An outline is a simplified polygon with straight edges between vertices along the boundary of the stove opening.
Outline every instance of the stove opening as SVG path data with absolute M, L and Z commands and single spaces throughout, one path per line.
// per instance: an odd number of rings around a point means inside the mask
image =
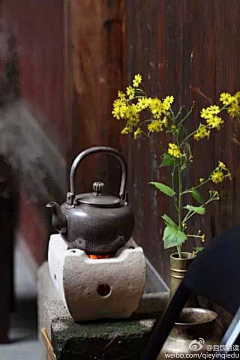
M 101 284 L 100 286 L 99 284 L 97 291 L 100 296 L 105 297 L 110 294 L 111 290 L 110 286 L 106 284 Z

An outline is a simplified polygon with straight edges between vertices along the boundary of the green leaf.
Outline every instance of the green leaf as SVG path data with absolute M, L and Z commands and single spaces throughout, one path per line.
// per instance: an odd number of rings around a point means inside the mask
M 173 189 L 166 185 L 158 182 L 152 182 L 148 183 L 153 185 L 159 190 L 165 194 L 172 197 L 173 196 L 175 195 L 175 191 Z
M 175 158 L 169 154 L 168 153 L 164 153 L 163 156 L 163 160 L 160 166 L 158 167 L 172 166 L 176 164 L 177 163 L 176 158 Z
M 175 229 L 179 228 L 178 227 L 176 223 L 168 216 L 167 216 L 165 213 L 162 217 L 166 225 L 168 225 L 174 228 Z
M 190 211 L 192 211 L 198 214 L 203 215 L 204 215 L 206 210 L 205 207 L 197 207 L 189 205 L 185 206 L 184 209 L 186 209 Z
M 203 204 L 204 204 L 204 200 L 200 193 L 195 189 L 192 189 L 191 192 L 192 195 L 195 200 L 197 200 L 198 203 Z
M 193 249 L 195 254 L 199 253 L 200 252 L 205 248 L 202 247 L 194 247 Z
M 187 237 L 185 233 L 171 226 L 166 226 L 164 230 L 163 239 L 164 244 L 164 248 L 167 249 L 173 247 L 178 246 L 184 243 L 187 239 Z

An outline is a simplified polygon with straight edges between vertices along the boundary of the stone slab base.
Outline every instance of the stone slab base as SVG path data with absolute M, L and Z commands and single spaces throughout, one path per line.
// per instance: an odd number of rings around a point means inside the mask
M 101 360 L 137 360 L 144 349 L 152 333 L 155 319 L 143 320 L 109 321 L 80 324 L 75 323 L 69 319 L 60 319 L 52 321 L 52 343 L 57 359 L 65 360 L 69 359 L 74 360 L 94 360 L 92 359 Z
M 39 330 L 46 328 L 52 341 L 57 360 L 138 360 L 140 355 L 152 333 L 156 319 L 161 316 L 167 303 L 168 293 L 145 294 L 142 299 L 136 312 L 132 315 L 130 319 L 120 320 L 101 320 L 84 323 L 75 323 L 66 309 L 54 288 L 49 273 L 47 261 L 39 270 L 38 283 Z

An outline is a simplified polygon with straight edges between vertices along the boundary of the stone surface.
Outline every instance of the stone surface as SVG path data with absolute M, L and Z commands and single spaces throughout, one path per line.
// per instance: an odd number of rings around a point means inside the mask
M 51 325 L 51 337 L 55 353 L 58 359 L 65 360 L 69 359 L 73 360 L 77 359 L 86 360 L 96 359 L 97 360 L 118 360 L 139 359 L 139 355 L 145 347 L 148 340 L 151 335 L 157 318 L 161 317 L 167 302 L 167 294 L 145 294 L 142 299 L 137 311 L 132 315 L 130 319 L 120 320 L 101 320 L 83 323 L 76 323 L 72 319 L 61 301 L 57 300 L 45 302 L 44 306 L 46 317 Z
M 84 251 L 78 249 L 68 250 L 67 246 L 59 234 L 51 236 L 49 246 L 49 269 L 52 280 L 64 304 L 71 314 L 75 321 L 87 321 L 102 318 L 120 319 L 121 318 L 129 318 L 137 308 L 144 291 L 146 280 L 146 266 L 145 259 L 142 248 L 138 246 L 132 247 L 125 246 L 119 249 L 114 257 L 107 259 L 90 259 Z
M 52 342 L 57 359 L 64 359 L 99 360 L 113 360 L 117 359 L 132 360 L 137 360 L 147 343 L 151 335 L 155 321 L 154 319 L 140 320 L 110 321 L 112 320 L 94 322 L 90 324 L 89 323 L 85 323 L 78 324 L 69 319 L 61 320 L 54 320 L 52 324 Z
M 42 337 L 41 336 L 41 329 L 45 327 L 46 327 L 49 335 L 50 337 L 51 332 L 50 328 L 51 326 L 47 312 L 47 307 L 45 306 L 49 301 L 52 302 L 59 300 L 57 301 L 61 300 L 59 295 L 56 291 L 53 284 L 49 273 L 48 263 L 47 261 L 43 263 L 43 265 L 39 268 L 38 275 L 37 285 L 38 299 L 38 337 L 41 342 Z M 59 303 L 63 306 L 62 302 Z

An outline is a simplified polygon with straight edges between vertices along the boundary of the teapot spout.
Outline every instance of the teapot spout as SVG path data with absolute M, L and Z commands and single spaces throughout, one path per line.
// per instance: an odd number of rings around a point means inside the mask
M 59 204 L 55 202 L 50 202 L 45 206 L 52 209 L 52 224 L 55 229 L 59 232 L 61 233 L 65 233 L 67 230 L 67 222 L 66 217 L 63 213 Z

